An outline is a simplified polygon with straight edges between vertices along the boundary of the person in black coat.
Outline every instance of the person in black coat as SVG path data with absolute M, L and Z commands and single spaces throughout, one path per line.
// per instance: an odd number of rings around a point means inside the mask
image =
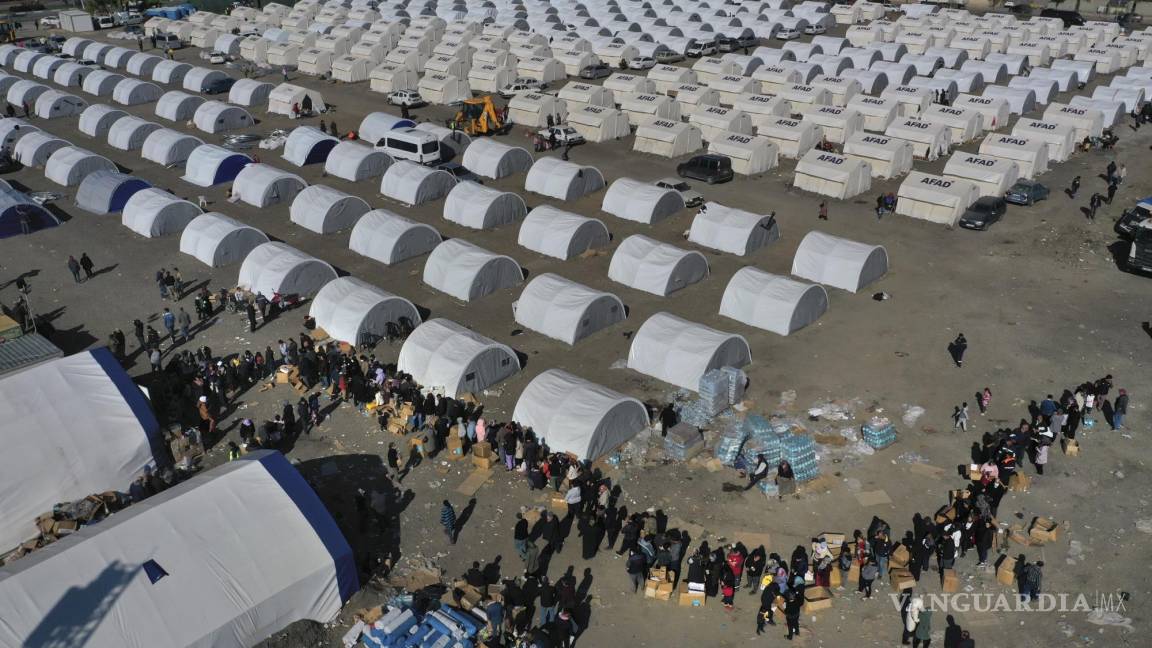
M 757 615 L 757 635 L 762 634 L 765 624 L 772 625 L 776 625 L 774 618 L 775 611 L 774 606 L 775 599 L 780 593 L 778 584 L 773 581 L 768 587 L 761 591 L 760 602 L 760 606 Z
M 640 526 L 634 518 L 630 518 L 623 527 L 621 532 L 622 536 L 621 547 L 616 551 L 617 555 L 621 555 L 636 548 L 640 533 Z
M 586 560 L 591 560 L 595 558 L 604 534 L 604 530 L 603 511 L 589 516 L 585 516 L 583 526 L 581 533 L 582 537 L 582 557 Z
M 790 640 L 795 636 L 799 636 L 800 632 L 799 621 L 802 608 L 804 604 L 804 598 L 795 591 L 790 589 L 785 595 L 785 614 L 788 630 L 787 638 Z
M 295 411 L 291 403 L 287 400 L 283 402 L 282 413 L 282 419 L 284 423 L 284 430 L 285 436 L 290 436 L 294 434 L 296 430 L 296 420 Z
M 559 521 L 555 515 L 550 512 L 546 511 L 542 513 L 540 522 L 541 528 L 541 538 L 546 544 L 545 550 L 554 553 L 559 553 L 562 548 L 562 542 Z

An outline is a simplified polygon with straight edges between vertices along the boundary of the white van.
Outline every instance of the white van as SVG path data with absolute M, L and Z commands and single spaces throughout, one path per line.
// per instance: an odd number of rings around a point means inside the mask
M 396 160 L 408 160 L 425 166 L 441 162 L 440 144 L 439 140 L 433 133 L 413 128 L 401 128 L 388 131 L 387 135 L 377 142 L 375 147 L 387 153 Z
M 709 41 L 694 41 L 686 49 L 687 56 L 693 58 L 698 58 L 708 56 L 713 56 L 717 54 L 718 50 L 717 42 L 715 40 Z
M 186 46 L 176 34 L 156 34 L 156 47 L 160 49 L 171 49 L 176 50 L 184 48 Z

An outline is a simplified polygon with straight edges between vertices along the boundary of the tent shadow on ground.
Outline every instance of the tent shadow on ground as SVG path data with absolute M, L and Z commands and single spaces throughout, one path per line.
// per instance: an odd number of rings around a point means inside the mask
M 1122 271 L 1127 271 L 1126 266 L 1126 262 L 1128 258 L 1131 244 L 1128 241 L 1118 240 L 1109 244 L 1107 248 L 1112 257 L 1112 259 L 1117 268 Z
M 92 582 L 83 587 L 71 587 L 45 615 L 40 623 L 28 636 L 25 646 L 58 647 L 87 645 L 95 629 L 100 626 L 139 568 L 112 560 Z

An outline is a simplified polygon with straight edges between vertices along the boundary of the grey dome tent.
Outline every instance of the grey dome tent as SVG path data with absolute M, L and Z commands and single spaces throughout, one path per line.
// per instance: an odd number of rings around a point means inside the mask
M 217 101 L 207 101 L 199 106 L 194 113 L 192 120 L 196 128 L 206 133 L 214 134 L 252 126 L 255 122 L 252 116 L 242 108 Z
M 602 201 L 602 210 L 623 219 L 646 224 L 652 224 L 665 219 L 684 209 L 684 199 L 678 191 L 668 188 L 663 188 L 649 182 L 643 182 L 622 176 L 609 187 Z
M 294 199 L 290 207 L 290 221 L 318 234 L 328 234 L 353 227 L 359 218 L 370 210 L 368 203 L 360 197 L 351 195 L 324 185 L 312 185 L 303 189 Z
M 270 83 L 257 81 L 253 79 L 238 79 L 229 91 L 228 102 L 234 104 L 246 107 L 263 106 L 268 102 L 268 97 L 274 86 Z
M 65 62 L 57 68 L 53 74 L 52 80 L 57 85 L 64 87 L 76 87 L 80 86 L 85 74 L 94 71 L 89 68 L 74 62 Z
M 522 197 L 512 192 L 505 192 L 470 181 L 465 181 L 457 184 L 449 193 L 444 203 L 443 218 L 464 227 L 480 230 L 491 229 L 516 222 L 525 216 L 527 209 Z
M 324 162 L 336 145 L 340 140 L 327 134 L 315 127 L 307 126 L 294 128 L 289 134 L 284 145 L 283 159 L 295 165 L 302 167 L 309 164 Z
M 127 174 L 105 170 L 98 170 L 88 174 L 81 180 L 75 196 L 76 205 L 86 211 L 102 215 L 121 211 L 129 199 L 136 193 L 151 186 L 145 181 Z
M 125 69 L 128 73 L 138 77 L 151 79 L 152 73 L 158 64 L 165 59 L 157 55 L 144 53 L 135 53 L 127 62 Z
M 190 64 L 169 60 L 161 60 L 154 67 L 151 74 L 151 79 L 158 83 L 173 85 L 177 86 L 181 85 L 184 77 L 192 67 Z
M 537 160 L 529 171 L 525 183 L 525 190 L 565 201 L 574 200 L 602 189 L 605 185 L 603 176 L 597 168 L 567 162 L 555 157 L 544 157 Z M 476 145 L 474 142 L 469 149 Z
M 162 128 L 151 133 L 146 137 L 142 147 L 141 154 L 142 158 L 166 167 L 183 164 L 188 158 L 192 151 L 203 144 L 200 139 L 172 129 Z
M 13 158 L 26 167 L 40 167 L 45 165 L 52 154 L 56 151 L 67 146 L 71 146 L 69 142 L 43 131 L 35 130 L 24 135 L 17 141 L 13 150 Z
M 348 249 L 386 265 L 393 264 L 431 252 L 442 240 L 436 229 L 429 225 L 413 221 L 386 210 L 378 209 L 367 213 L 358 220 L 352 231 Z
M 226 80 L 230 78 L 227 74 L 217 69 L 206 68 L 202 67 L 194 67 L 188 70 L 181 82 L 182 87 L 186 90 L 193 93 L 203 93 L 207 91 L 212 83 Z
M 140 149 L 148 136 L 154 132 L 162 129 L 161 125 L 132 115 L 128 115 L 112 123 L 107 133 L 107 141 L 109 145 L 116 149 L 128 151 Z
M 385 152 L 356 141 L 340 141 L 332 150 L 325 161 L 325 173 L 351 181 L 357 181 L 377 177 L 381 177 L 394 162 L 393 158 Z
M 707 277 L 709 270 L 706 258 L 700 252 L 684 250 L 638 234 L 626 238 L 617 249 L 611 260 L 608 273 L 609 279 L 641 291 L 663 296 L 686 287 Z
M 83 178 L 99 170 L 118 171 L 116 165 L 111 161 L 90 151 L 73 146 L 66 146 L 52 153 L 45 164 L 45 178 L 64 186 L 77 186 Z
M 149 187 L 135 192 L 122 207 L 122 225 L 144 237 L 153 238 L 181 232 L 190 222 L 203 213 L 198 206 L 186 200 L 180 199 L 164 190 Z
M 333 339 L 358 347 L 364 343 L 372 343 L 386 335 L 388 323 L 398 323 L 403 318 L 415 325 L 421 324 L 421 318 L 416 307 L 408 300 L 390 293 L 358 278 L 348 276 L 338 278 L 326 284 L 312 300 L 309 313 L 320 327 Z
M 582 460 L 594 461 L 627 442 L 650 425 L 647 409 L 642 402 L 558 369 L 549 369 L 539 375 L 528 384 L 517 401 L 512 418 L 523 427 L 532 429 L 552 451 L 572 454 Z
M 565 260 L 578 256 L 588 250 L 606 246 L 610 240 L 609 232 L 602 221 L 558 209 L 549 205 L 541 205 L 534 208 L 525 218 L 520 228 L 517 241 L 520 246 L 544 255 Z
M 161 118 L 176 122 L 186 122 L 193 118 L 197 109 L 206 101 L 203 97 L 176 90 L 165 92 L 159 99 L 155 107 L 155 115 Z
M 698 391 L 701 377 L 710 370 L 726 366 L 741 367 L 751 363 L 750 347 L 742 336 L 723 332 L 664 312 L 658 312 L 644 322 L 633 337 L 627 360 L 628 368 L 691 391 Z
M 387 169 L 381 180 L 380 191 L 382 195 L 412 206 L 444 198 L 457 183 L 456 178 L 446 171 L 429 168 L 407 161 L 398 161 Z
M 599 291 L 551 273 L 544 273 L 535 277 L 526 285 L 514 307 L 515 321 L 526 328 L 571 345 L 596 332 L 624 320 L 626 316 L 624 305 L 618 297 L 610 293 Z
M 268 242 L 257 246 L 244 258 L 239 271 L 237 285 L 253 293 L 259 292 L 271 297 L 274 293 L 312 297 L 327 283 L 337 278 L 336 271 L 327 263 L 286 244 L 278 242 Z
M 782 335 L 788 335 L 816 321 L 828 308 L 828 296 L 826 290 L 818 284 L 809 284 L 766 272 L 753 267 L 745 267 L 735 273 L 723 293 L 719 314 L 742 323 Z
M 798 246 L 793 260 L 791 275 L 852 292 L 856 292 L 882 277 L 888 271 L 888 256 L 884 247 L 857 242 L 817 231 L 808 233 Z
M 117 121 L 128 116 L 127 112 L 102 104 L 94 104 L 89 106 L 81 113 L 78 123 L 78 129 L 83 133 L 92 137 L 106 137 L 111 126 Z
M 36 100 L 35 111 L 37 118 L 44 119 L 53 119 L 78 115 L 87 107 L 87 102 L 80 97 L 54 90 L 50 90 L 41 94 Z
M 240 153 L 211 144 L 202 144 L 191 151 L 185 163 L 185 174 L 181 179 L 197 186 L 208 187 L 227 182 L 233 181 L 243 168 L 252 162 L 251 158 Z
M 523 283 L 524 276 L 519 264 L 510 257 L 493 253 L 461 239 L 450 239 L 441 243 L 430 254 L 423 271 L 423 283 L 464 302 L 475 300 L 497 291 Z
M 158 85 L 133 78 L 125 78 L 117 83 L 112 94 L 113 101 L 119 104 L 127 106 L 140 105 L 157 101 L 164 92 Z
M 253 163 L 245 166 L 236 177 L 232 187 L 233 194 L 246 204 L 261 208 L 292 200 L 297 194 L 307 186 L 306 182 L 300 177 L 265 164 Z
M 387 136 L 389 131 L 401 128 L 411 128 L 416 126 L 414 121 L 382 112 L 373 112 L 368 114 L 362 119 L 358 131 L 358 135 L 361 140 L 374 144 Z
M 476 139 L 465 151 L 462 160 L 462 165 L 469 170 L 478 175 L 493 179 L 497 179 L 528 171 L 533 165 L 532 155 L 525 149 L 504 144 L 491 139 Z
M 780 235 L 779 225 L 773 216 L 753 213 L 708 201 L 693 220 L 690 230 L 688 240 L 699 245 L 735 255 L 746 255 L 779 239 Z
M 31 107 L 35 105 L 37 98 L 42 94 L 49 91 L 49 87 L 34 81 L 26 80 L 22 80 L 15 83 L 8 89 L 6 97 L 8 102 L 15 106 L 20 106 L 26 103 Z
M 199 215 L 187 224 L 182 233 L 179 248 L 181 252 L 193 256 L 209 267 L 219 267 L 236 263 L 242 260 L 256 247 L 268 241 L 268 237 L 263 232 L 222 214 L 213 211 Z
M 39 128 L 30 124 L 23 119 L 13 117 L 0 119 L 0 143 L 7 151 L 14 151 L 17 143 L 22 137 L 33 132 L 40 132 Z
M 467 392 L 478 394 L 521 370 L 519 360 L 511 348 L 472 331 L 451 320 L 439 318 L 430 320 L 419 326 L 405 341 L 398 356 L 397 364 L 398 370 L 411 374 L 417 383 L 428 389 L 441 389 L 450 396 L 455 397 Z

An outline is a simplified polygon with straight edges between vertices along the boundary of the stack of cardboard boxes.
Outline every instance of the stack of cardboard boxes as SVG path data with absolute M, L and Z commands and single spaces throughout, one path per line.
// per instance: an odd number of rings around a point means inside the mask
M 1036 517 L 1033 521 L 1029 529 L 1028 535 L 1034 544 L 1043 544 L 1056 541 L 1060 535 L 1061 527 L 1059 523 L 1049 518 L 1043 517 Z
M 890 569 L 890 580 L 894 589 L 901 590 L 915 587 L 916 582 L 910 570 L 907 569 L 910 559 L 910 554 L 906 546 L 900 545 L 892 552 L 889 563 Z
M 482 469 L 490 469 L 495 465 L 498 460 L 490 445 L 486 443 L 481 443 L 475 445 L 472 449 L 472 461 L 475 466 Z
M 690 586 L 686 581 L 682 581 L 679 586 L 678 591 L 678 602 L 680 606 L 687 607 L 702 607 L 706 605 L 707 598 L 702 584 Z
M 671 600 L 674 589 L 666 568 L 662 567 L 650 570 L 649 576 L 645 584 L 645 597 L 663 601 Z

